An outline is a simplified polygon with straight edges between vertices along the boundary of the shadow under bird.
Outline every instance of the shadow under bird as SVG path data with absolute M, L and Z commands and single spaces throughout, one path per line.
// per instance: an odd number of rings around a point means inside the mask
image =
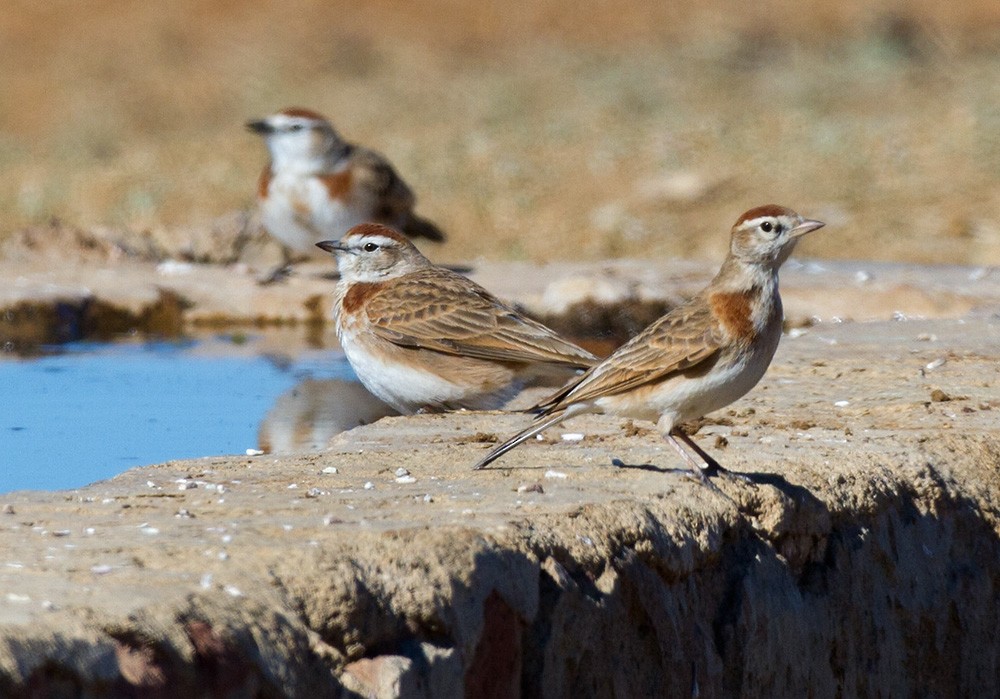
M 246 127 L 263 138 L 270 155 L 270 161 L 261 174 L 258 185 L 258 199 L 263 225 L 271 235 L 284 245 L 287 263 L 293 253 L 312 256 L 315 252 L 314 244 L 329 239 L 338 239 L 354 226 L 366 222 L 377 222 L 393 227 L 410 237 L 444 241 L 445 235 L 434 223 L 414 213 L 415 195 L 384 156 L 377 152 L 345 141 L 325 117 L 309 109 L 288 108 L 267 117 L 247 122 Z
M 539 414 L 527 428 L 491 450 L 474 468 L 480 470 L 529 438 L 569 418 L 586 413 L 605 413 L 655 422 L 658 430 L 701 482 L 708 484 L 707 471 L 727 472 L 680 428 L 681 424 L 727 406 L 749 392 L 764 375 L 774 355 L 782 333 L 783 313 L 778 284 L 778 271 L 802 236 L 823 227 L 824 223 L 804 218 L 788 208 L 766 204 L 743 213 L 732 227 L 730 250 L 717 275 L 698 295 L 661 318 L 595 366 L 531 409 Z M 683 442 L 702 460 L 701 465 L 679 443 Z
M 557 335 L 553 330 L 523 315 L 471 280 L 455 272 L 432 264 L 406 237 L 380 224 L 361 224 L 338 241 L 321 241 L 318 246 L 336 256 L 341 277 L 336 293 L 334 311 L 338 337 L 351 366 L 364 386 L 374 395 L 401 413 L 463 409 L 483 410 L 500 408 L 527 384 L 560 371 L 564 377 L 573 371 L 593 366 L 598 360 L 590 353 Z

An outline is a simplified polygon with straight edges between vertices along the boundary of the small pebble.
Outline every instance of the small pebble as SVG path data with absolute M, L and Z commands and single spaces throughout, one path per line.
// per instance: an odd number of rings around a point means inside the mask
M 375 486 L 373 482 L 369 481 L 365 483 L 363 487 L 366 490 L 371 490 L 375 488 Z
M 315 487 L 308 490 L 304 495 L 308 498 L 318 498 L 322 496 L 327 494 L 327 492 Z
M 180 276 L 190 274 L 194 268 L 191 263 L 169 259 L 159 263 L 156 267 L 156 272 L 161 275 L 166 276 Z
M 260 456 L 264 454 L 264 451 L 257 449 L 249 448 L 245 450 L 246 456 Z
M 143 534 L 152 536 L 159 534 L 160 530 L 158 528 L 150 526 L 145 526 L 140 529 Z
M 581 433 L 565 433 L 561 435 L 562 440 L 571 442 L 580 441 L 584 439 L 584 435 Z
M 423 502 L 426 503 L 431 503 L 434 501 L 433 497 L 429 494 L 425 494 L 423 497 Z
M 105 564 L 101 564 L 90 567 L 91 572 L 96 575 L 104 575 L 109 573 L 113 570 L 112 566 Z
M 836 401 L 834 404 L 835 407 L 845 407 L 849 406 L 850 402 L 846 400 L 839 400 L 841 401 Z
M 339 473 L 339 469 L 333 466 L 329 466 L 322 469 L 322 473 L 327 474 L 335 474 Z
M 242 597 L 243 595 L 242 591 L 238 588 L 232 585 L 227 585 L 222 588 L 226 593 L 233 597 Z
M 401 477 L 409 475 L 410 472 L 405 468 L 404 467 L 400 467 L 395 470 L 395 474 L 397 477 Z
M 395 482 L 401 484 L 406 484 L 415 483 L 417 479 L 415 477 L 408 475 L 403 475 L 395 478 Z
M 541 483 L 536 483 L 529 484 L 523 484 L 517 487 L 517 493 L 535 493 L 544 494 L 544 490 Z
M 567 474 L 563 472 L 554 470 L 547 470 L 544 475 L 545 478 L 550 479 L 567 479 Z
M 932 402 L 947 402 L 953 400 L 952 396 L 951 396 L 939 388 L 936 388 L 931 391 L 930 397 Z
M 3 514 L 12 515 L 17 514 L 12 504 L 7 503 L 3 505 L 2 512 Z
M 924 367 L 926 371 L 932 371 L 944 365 L 948 361 L 944 358 L 938 358 L 928 363 Z

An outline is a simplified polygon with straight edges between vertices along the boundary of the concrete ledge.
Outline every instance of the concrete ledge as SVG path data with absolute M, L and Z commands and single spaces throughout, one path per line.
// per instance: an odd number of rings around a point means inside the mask
M 722 496 L 689 480 L 654 432 L 613 418 L 580 418 L 479 474 L 467 470 L 490 441 L 523 425 L 526 416 L 470 413 L 393 418 L 338 436 L 325 454 L 200 459 L 141 468 L 75 492 L 10 494 L 0 521 L 0 694 L 78 696 L 346 696 L 689 695 L 714 696 L 973 695 L 1000 684 L 998 592 L 1000 588 L 1000 440 L 997 436 L 996 368 L 998 327 L 993 316 L 949 321 L 823 324 L 784 340 L 771 372 L 750 396 L 702 425 L 697 437 L 729 467 L 750 475 L 752 484 L 719 479 Z M 583 434 L 579 441 L 562 440 L 562 431 Z
M 165 261 L 158 264 L 129 258 L 117 260 L 69 260 L 36 256 L 15 260 L 0 260 L 0 343 L 17 350 L 41 344 L 82 339 L 104 339 L 130 331 L 170 336 L 206 329 L 297 326 L 316 329 L 329 324 L 334 284 L 329 277 L 334 265 L 326 260 L 305 263 L 284 283 L 261 287 L 256 281 L 257 272 L 243 264 L 217 265 Z M 472 265 L 471 277 L 494 293 L 578 337 L 599 335 L 623 341 L 660 315 L 664 309 L 697 292 L 717 270 L 717 264 L 670 261 L 615 260 L 606 262 L 537 264 L 481 261 Z M 989 268 L 941 267 L 869 262 L 802 262 L 791 260 L 782 272 L 782 289 L 787 323 L 802 326 L 817 318 L 862 321 L 887 320 L 895 317 L 958 318 L 980 308 L 1000 305 L 1000 270 Z

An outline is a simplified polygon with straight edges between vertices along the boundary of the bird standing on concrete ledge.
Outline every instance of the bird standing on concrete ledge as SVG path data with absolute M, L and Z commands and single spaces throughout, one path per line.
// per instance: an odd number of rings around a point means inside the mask
M 561 380 L 572 371 L 592 366 L 598 361 L 593 355 L 511 308 L 470 279 L 432 264 L 409 240 L 392 229 L 376 224 L 361 224 L 338 241 L 318 242 L 319 247 L 336 255 L 341 276 L 336 292 L 335 315 L 338 338 L 355 373 L 369 391 L 402 414 L 426 411 L 499 408 L 529 382 L 552 372 L 562 372 Z
M 573 416 L 588 413 L 606 413 L 655 422 L 662 435 L 676 449 L 698 479 L 707 484 L 706 470 L 726 471 L 678 426 L 728 405 L 749 392 L 763 376 L 772 359 L 782 333 L 783 312 L 778 285 L 778 271 L 802 236 L 823 226 L 822 222 L 806 219 L 785 207 L 766 205 L 746 211 L 732 227 L 730 250 L 717 276 L 693 299 L 662 317 L 600 363 L 533 408 L 540 413 L 529 427 L 490 451 L 474 468 L 480 470 L 529 438 Z M 703 461 L 700 465 L 676 440 L 680 439 Z

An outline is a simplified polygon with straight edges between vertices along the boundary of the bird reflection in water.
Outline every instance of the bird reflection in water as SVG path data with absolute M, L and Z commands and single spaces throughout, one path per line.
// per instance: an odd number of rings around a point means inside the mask
M 305 379 L 280 396 L 265 416 L 258 430 L 258 448 L 263 452 L 277 454 L 308 451 L 320 451 L 326 448 L 333 437 L 341 432 L 374 422 L 383 417 L 399 414 L 373 396 L 358 381 L 339 379 Z

